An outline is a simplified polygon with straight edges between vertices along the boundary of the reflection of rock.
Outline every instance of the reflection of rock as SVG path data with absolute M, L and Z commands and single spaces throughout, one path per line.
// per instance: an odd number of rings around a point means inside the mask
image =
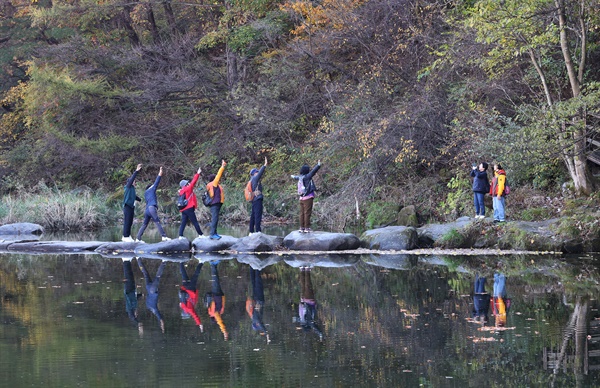
M 213 252 L 194 252 L 193 255 L 194 258 L 203 263 L 215 261 L 226 260 L 231 260 L 235 257 L 227 254 L 225 254 Z
M 264 234 L 259 232 L 246 237 L 241 238 L 234 244 L 228 249 L 230 250 L 240 252 L 269 252 L 274 251 L 278 247 L 280 247 L 283 243 L 283 238 L 279 236 L 273 236 Z
M 450 232 L 453 229 L 460 229 L 472 222 L 472 218 L 464 216 L 459 218 L 455 221 L 450 223 L 440 224 L 428 224 L 421 227 L 417 229 L 418 234 L 419 246 L 422 247 L 433 247 L 435 241 L 439 240 L 443 236 Z
M 349 250 L 353 250 L 360 247 L 360 241 L 355 235 L 347 233 L 338 233 L 320 232 L 302 233 L 295 231 L 286 236 L 283 240 L 283 245 L 290 250 L 311 251 L 328 251 Z
M 409 269 L 417 264 L 418 260 L 418 256 L 414 255 L 403 254 L 395 255 L 379 255 L 371 254 L 366 262 L 368 264 L 385 268 L 394 269 L 405 270 Z
M 236 238 L 231 236 L 223 235 L 221 239 L 215 240 L 211 239 L 207 237 L 200 238 L 200 237 L 193 239 L 192 246 L 194 251 L 211 252 L 217 252 L 227 250 L 239 240 Z
M 436 266 L 444 266 L 448 267 L 454 262 L 451 257 L 440 256 L 434 255 L 429 256 L 419 256 L 419 263 L 422 264 Z M 453 271 L 460 273 L 470 273 L 465 267 L 461 266 L 456 266 L 452 265 Z
M 399 226 L 389 226 L 387 227 L 366 231 L 362 234 L 360 240 L 363 247 L 371 249 L 382 250 L 409 250 L 417 248 L 418 237 L 416 229 L 413 227 Z
M 7 251 L 34 253 L 91 253 L 104 243 L 96 241 L 77 242 L 57 241 L 29 241 L 27 242 L 17 242 L 7 245 Z
M 41 235 L 43 232 L 43 228 L 41 225 L 30 223 L 15 223 L 13 224 L 8 224 L 0 226 L 0 235 L 13 235 L 15 236 L 24 234 L 25 235 Z
M 125 252 L 134 252 L 135 248 L 142 243 L 132 242 L 107 242 L 109 243 L 104 243 L 99 246 L 95 251 L 103 255 L 114 254 L 119 254 Z
M 333 267 L 333 268 L 353 266 L 360 261 L 360 255 L 343 255 L 339 254 L 321 255 L 304 255 L 292 254 L 283 259 L 289 265 L 293 267 L 309 266 L 314 267 Z
M 261 270 L 282 260 L 282 256 L 271 254 L 239 254 L 234 256 L 238 262 L 250 265 L 253 269 L 257 270 Z

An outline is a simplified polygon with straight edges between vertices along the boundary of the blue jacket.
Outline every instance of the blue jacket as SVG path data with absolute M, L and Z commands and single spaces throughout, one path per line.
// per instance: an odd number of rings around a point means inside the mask
M 471 171 L 470 176 L 474 178 L 473 183 L 473 187 L 472 192 L 479 192 L 488 193 L 490 189 L 490 186 L 488 178 L 487 171 L 480 171 L 477 169 Z
M 258 190 L 261 193 L 254 197 L 253 201 L 260 199 L 263 199 L 263 195 L 262 193 L 263 189 L 261 181 L 262 175 L 264 174 L 265 168 L 266 166 L 263 165 L 256 174 L 252 176 L 250 180 L 252 189 L 254 191 Z
M 153 206 L 158 207 L 156 191 L 159 183 L 161 179 L 161 175 L 158 175 L 153 185 L 151 186 L 145 191 L 144 196 L 146 203 L 146 207 Z
M 313 181 L 312 180 L 313 176 L 317 173 L 320 168 L 321 164 L 317 164 L 308 174 L 304 175 L 292 175 L 291 177 L 296 180 L 302 179 L 304 187 L 307 188 L 306 193 L 304 197 L 308 196 L 311 194 L 315 195 L 314 194 L 316 188 Z

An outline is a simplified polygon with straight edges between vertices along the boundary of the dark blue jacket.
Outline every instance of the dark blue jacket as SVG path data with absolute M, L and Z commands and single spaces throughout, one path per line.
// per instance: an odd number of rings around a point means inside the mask
M 252 189 L 254 191 L 258 190 L 261 193 L 254 197 L 253 201 L 261 199 L 263 199 L 261 178 L 264 173 L 265 169 L 266 166 L 263 165 L 256 174 L 252 176 L 250 180 Z
M 470 176 L 474 178 L 473 183 L 473 192 L 479 192 L 488 193 L 490 189 L 490 186 L 488 178 L 487 171 L 480 171 L 477 169 L 471 171 Z
M 137 169 L 128 180 L 124 188 L 124 196 L 123 205 L 131 206 L 129 207 L 133 208 L 136 200 L 138 201 L 142 200 L 136 195 L 135 185 L 134 187 L 133 184 L 138 173 Z
M 161 179 L 161 175 L 158 175 L 153 185 L 148 188 L 145 192 L 144 195 L 147 207 L 152 206 L 158 207 L 157 202 L 157 198 L 156 191 L 159 183 Z

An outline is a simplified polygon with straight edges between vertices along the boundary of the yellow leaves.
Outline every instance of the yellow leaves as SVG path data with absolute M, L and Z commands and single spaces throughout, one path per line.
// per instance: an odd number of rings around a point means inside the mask
M 344 1 L 334 0 L 326 0 L 316 6 L 314 2 L 300 0 L 288 2 L 280 6 L 281 10 L 298 15 L 302 21 L 291 33 L 298 36 L 310 33 L 316 29 L 329 27 L 335 30 L 342 30 L 357 22 L 356 18 L 352 11 L 363 3 L 363 0 L 348 0 Z

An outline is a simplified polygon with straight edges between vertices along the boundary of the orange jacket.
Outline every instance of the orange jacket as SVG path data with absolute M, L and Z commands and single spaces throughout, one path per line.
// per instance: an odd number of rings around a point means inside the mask
M 215 197 L 214 196 L 214 188 L 217 187 L 220 189 L 220 194 L 221 198 L 220 203 L 224 203 L 224 199 L 225 199 L 223 187 L 219 184 L 225 168 L 224 166 L 221 166 L 214 180 L 206 185 L 206 188 L 211 198 Z

